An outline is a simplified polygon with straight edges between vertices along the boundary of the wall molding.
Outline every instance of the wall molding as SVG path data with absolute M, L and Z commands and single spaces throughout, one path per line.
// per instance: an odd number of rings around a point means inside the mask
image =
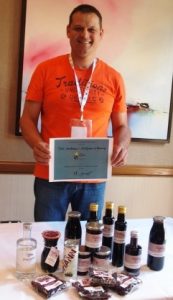
M 128 165 L 121 167 L 117 168 L 113 168 L 112 175 L 115 176 L 165 176 L 172 177 L 173 175 L 173 166 L 153 166 L 133 165 Z M 0 174 L 33 174 L 34 167 L 34 163 L 32 162 L 24 162 L 4 161 L 0 161 Z

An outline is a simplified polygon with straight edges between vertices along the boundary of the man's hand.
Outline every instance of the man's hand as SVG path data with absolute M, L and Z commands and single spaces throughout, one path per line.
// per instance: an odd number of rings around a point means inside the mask
M 43 142 L 40 142 L 36 144 L 33 148 L 33 154 L 36 161 L 37 162 L 43 164 L 48 164 L 49 162 L 50 156 L 49 145 L 47 143 Z
M 128 149 L 126 149 L 126 148 L 119 145 L 118 147 L 118 145 L 114 145 L 113 150 L 112 156 L 111 160 L 113 168 L 114 167 L 118 167 L 122 166 L 126 164 L 127 160 Z

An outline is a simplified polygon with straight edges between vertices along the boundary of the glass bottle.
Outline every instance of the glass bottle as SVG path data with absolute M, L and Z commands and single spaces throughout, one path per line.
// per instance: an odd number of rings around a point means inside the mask
M 116 222 L 115 220 L 114 233 L 113 251 L 112 256 L 112 265 L 116 266 L 117 267 L 122 267 L 124 262 L 124 257 L 125 243 L 125 239 L 127 226 L 127 222 L 125 221 L 126 207 L 124 206 L 119 206 L 118 209 L 118 214 Z
M 165 248 L 166 242 L 165 238 L 164 221 L 164 217 L 162 216 L 155 216 L 153 219 L 153 223 L 152 227 L 150 231 L 149 237 L 148 250 L 147 264 L 149 268 L 153 270 L 158 271 L 162 269 L 164 265 Z
M 33 238 L 31 237 L 32 223 L 27 222 L 29 223 L 23 223 L 23 237 L 17 240 L 16 251 L 16 275 L 18 279 L 23 279 L 32 278 L 34 275 L 36 271 L 36 255 L 37 241 Z
M 138 276 L 140 272 L 141 264 L 141 260 L 142 248 L 139 244 L 138 246 L 138 231 L 134 231 L 136 230 L 132 231 L 131 230 L 131 234 L 130 243 L 125 246 L 125 250 L 124 265 L 124 269 L 129 275 Z
M 106 202 L 106 207 L 105 214 L 103 218 L 103 223 L 104 227 L 103 230 L 103 234 L 102 245 L 105 246 L 109 247 L 112 253 L 112 248 L 114 232 L 114 227 L 115 219 L 113 215 L 114 202 Z M 111 255 L 110 256 L 111 258 Z
M 70 211 L 68 214 L 68 218 L 65 229 L 64 239 L 67 240 L 75 240 L 75 242 L 78 241 L 79 246 L 81 243 L 82 234 L 82 230 L 80 221 L 81 213 L 77 211 Z
M 63 268 L 63 272 L 66 279 L 69 277 L 75 279 L 77 278 L 78 259 L 79 251 L 79 244 L 78 240 L 73 239 L 66 239 L 64 243 L 64 251 Z
M 58 268 L 59 264 L 59 252 L 57 247 L 57 243 L 61 235 L 59 231 L 48 230 L 41 233 L 44 239 L 44 248 L 41 255 L 41 266 L 42 270 L 46 272 L 51 273 L 55 272 Z
M 89 217 L 87 221 L 88 222 L 95 222 L 99 221 L 97 214 L 98 212 L 98 204 L 96 203 L 90 203 L 89 210 Z

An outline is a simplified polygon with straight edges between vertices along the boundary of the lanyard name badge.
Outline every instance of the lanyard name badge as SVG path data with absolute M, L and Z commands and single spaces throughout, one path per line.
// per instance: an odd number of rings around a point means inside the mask
M 72 68 L 74 72 L 75 79 L 77 91 L 77 93 L 80 105 L 81 114 L 81 118 L 79 119 L 72 119 L 71 122 L 71 137 L 78 138 L 82 138 L 91 137 L 92 135 L 92 120 L 90 119 L 84 119 L 83 116 L 84 108 L 88 99 L 91 83 L 93 73 L 96 66 L 96 60 L 95 58 L 92 65 L 92 69 L 90 77 L 86 85 L 83 96 L 82 98 L 82 94 L 78 78 L 76 73 L 71 55 L 69 55 L 69 61 Z

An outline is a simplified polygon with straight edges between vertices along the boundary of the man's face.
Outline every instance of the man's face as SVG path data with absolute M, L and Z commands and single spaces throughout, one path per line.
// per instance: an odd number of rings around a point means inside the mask
M 95 56 L 96 50 L 99 44 L 103 34 L 103 31 L 100 26 L 99 19 L 97 15 L 93 13 L 82 13 L 78 12 L 73 15 L 71 24 L 67 26 L 67 35 L 70 41 L 70 43 L 73 55 L 79 58 L 84 58 L 88 56 Z

